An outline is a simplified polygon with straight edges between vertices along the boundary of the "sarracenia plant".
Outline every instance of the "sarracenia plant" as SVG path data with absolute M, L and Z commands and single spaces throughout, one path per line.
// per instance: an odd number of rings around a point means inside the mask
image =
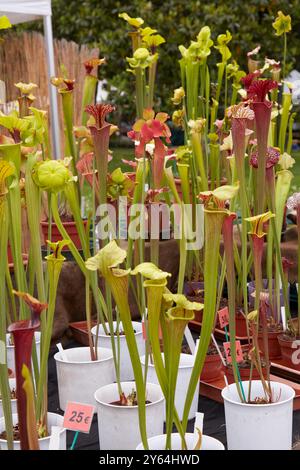
M 236 286 L 235 265 L 234 258 L 233 235 L 233 222 L 236 218 L 236 213 L 228 213 L 224 219 L 222 230 L 223 235 L 226 269 L 226 274 L 228 295 L 229 317 L 230 345 L 233 373 L 239 396 L 243 401 L 243 392 L 242 392 L 238 374 L 238 367 L 236 358 L 235 337 L 236 339 L 235 316 L 236 306 L 235 302 L 236 298 Z
M 83 89 L 81 115 L 81 123 L 84 127 L 87 125 L 88 115 L 86 112 L 86 106 L 94 104 L 95 100 L 96 90 L 98 81 L 97 72 L 99 66 L 103 65 L 107 61 L 104 59 L 100 59 L 95 57 L 89 59 L 84 62 L 84 65 L 86 73 L 84 81 Z M 95 74 L 92 72 L 95 71 Z
M 97 104 L 95 105 L 88 105 L 85 109 L 86 113 L 90 115 L 91 117 L 88 123 L 88 126 L 91 132 L 93 142 L 95 159 L 99 185 L 99 204 L 106 204 L 107 200 L 107 185 L 108 163 L 108 153 L 110 134 L 111 124 L 105 121 L 107 115 L 116 109 L 110 105 Z
M 6 332 L 7 326 L 6 317 L 6 303 L 4 300 L 6 296 L 6 283 L 5 276 L 7 261 L 8 231 L 9 233 L 9 213 L 7 197 L 8 192 L 7 185 L 7 179 L 16 173 L 13 164 L 0 158 L 0 224 L 1 228 L 0 239 L 0 294 L 2 301 L 0 304 L 0 340 L 2 345 L 6 345 Z M 10 390 L 8 376 L 8 372 L 6 359 L 5 357 L 0 360 L 0 388 L 7 436 L 8 446 L 9 450 L 13 448 L 13 426 L 11 412 Z
M 272 106 L 272 102 L 266 99 L 267 93 L 278 86 L 277 82 L 270 80 L 254 80 L 250 86 L 247 93 L 248 98 L 252 99 L 251 108 L 253 109 L 255 117 L 255 126 L 257 141 L 258 165 L 257 172 L 256 199 L 255 208 L 256 214 L 264 213 L 265 205 L 265 182 L 266 170 L 265 159 L 267 152 L 269 130 L 270 128 Z
M 285 312 L 288 321 L 290 318 L 290 313 L 288 295 L 287 283 L 283 272 L 281 252 L 280 247 L 280 243 L 282 228 L 284 220 L 285 207 L 289 192 L 291 183 L 293 176 L 292 172 L 287 169 L 282 169 L 276 173 L 275 200 L 275 210 L 276 218 L 271 220 L 272 231 L 275 235 L 274 236 L 274 241 L 276 256 L 276 268 L 278 273 L 277 277 L 281 276 L 280 277 L 282 283 L 282 287 L 284 300 Z M 279 281 L 277 280 L 277 284 L 279 285 Z M 279 298 L 278 300 L 278 306 L 279 304 Z
M 20 96 L 18 97 L 19 109 L 19 114 L 21 118 L 26 117 L 29 113 L 29 109 L 34 99 L 34 97 L 31 93 L 37 86 L 36 84 L 32 83 L 27 84 L 22 82 L 18 83 L 14 85 L 20 90 Z
M 199 152 L 202 151 L 206 169 L 206 177 L 216 181 L 218 185 L 222 175 L 221 161 L 218 157 L 220 141 L 214 141 L 215 127 L 224 121 L 218 120 L 218 112 L 221 107 L 226 109 L 227 103 L 231 100 L 232 106 L 236 102 L 238 90 L 241 88 L 240 81 L 245 74 L 234 60 L 230 63 L 231 54 L 228 45 L 232 38 L 229 31 L 218 36 L 215 46 L 211 36 L 211 29 L 205 25 L 200 31 L 195 41 L 191 41 L 189 48 L 178 46 L 182 57 L 179 62 L 181 74 L 181 87 L 176 89 L 172 100 L 175 106 L 182 105 L 182 108 L 174 112 L 174 124 L 183 128 L 185 132 L 185 143 L 193 142 L 193 159 L 199 164 Z M 195 136 L 191 131 L 188 124 L 191 120 L 197 121 L 205 118 L 205 131 L 201 140 L 202 149 L 200 149 Z M 216 70 L 209 66 L 209 59 L 213 45 L 221 54 L 221 62 L 216 64 Z M 206 190 L 205 181 L 200 173 L 203 184 L 202 190 Z M 217 83 L 212 83 L 212 76 L 217 76 Z M 229 90 L 229 85 L 232 81 L 232 90 Z M 210 137 L 210 149 L 207 143 Z M 197 166 L 199 172 L 201 166 Z
M 268 147 L 265 161 L 266 171 L 266 200 L 269 210 L 274 213 L 276 212 L 275 203 L 275 174 L 274 167 L 278 162 L 280 153 L 279 149 Z M 274 241 L 274 236 L 272 228 L 271 226 L 268 231 L 267 256 L 267 271 L 269 291 L 269 301 L 273 308 L 273 314 L 276 310 L 275 318 L 280 318 L 280 315 L 277 315 L 277 304 L 276 306 L 277 298 L 273 299 L 273 290 L 274 286 L 273 277 L 273 263 Z M 257 150 L 251 153 L 250 164 L 254 169 L 258 168 Z M 275 287 L 276 289 L 277 271 L 277 267 L 275 264 Z M 279 289 L 277 291 L 279 294 Z
M 0 158 L 1 158 L 11 163 L 15 169 L 15 174 L 13 183 L 10 186 L 10 190 L 7 196 L 9 216 L 12 222 L 9 227 L 9 237 L 10 245 L 13 257 L 14 269 L 17 289 L 21 291 L 27 291 L 27 282 L 23 263 L 22 248 L 22 233 L 21 210 L 21 193 L 19 181 L 20 180 L 21 158 L 21 147 L 20 143 L 12 144 L 0 145 Z M 29 311 L 26 305 L 20 305 L 20 319 L 26 319 L 29 315 Z
M 41 419 L 47 412 L 47 393 L 48 363 L 48 359 L 52 332 L 56 301 L 57 287 L 63 263 L 65 261 L 65 257 L 61 253 L 64 246 L 69 244 L 69 240 L 63 240 L 53 243 L 47 242 L 53 252 L 50 255 L 46 256 L 49 285 L 49 301 L 42 339 L 41 361 L 39 379 L 37 390 L 37 400 L 36 407 L 38 419 Z
M 123 327 L 129 352 L 134 374 L 138 405 L 140 432 L 144 448 L 148 449 L 146 426 L 145 386 L 141 364 L 131 319 L 130 308 L 128 302 L 128 280 L 130 269 L 125 270 L 117 267 L 125 261 L 126 257 L 126 251 L 119 248 L 115 241 L 111 241 L 93 257 L 89 258 L 86 262 L 87 269 L 94 271 L 99 270 L 100 274 L 103 276 L 109 287 L 115 300 Z
M 22 291 L 28 291 L 32 294 L 36 282 L 38 296 L 41 301 L 45 301 L 45 283 L 42 262 L 40 228 L 40 207 L 41 203 L 38 191 L 31 177 L 31 170 L 36 161 L 42 156 L 50 155 L 49 138 L 47 124 L 47 114 L 43 111 L 32 107 L 26 108 L 30 114 L 26 115 L 21 119 L 15 114 L 0 117 L 2 124 L 10 132 L 16 144 L 8 144 L 2 148 L 4 158 L 10 159 L 15 165 L 17 176 L 11 196 L 10 207 L 10 216 L 14 222 L 10 234 L 10 247 L 12 251 L 17 288 Z M 23 263 L 23 247 L 26 251 L 28 247 L 23 245 L 22 220 L 25 216 L 30 234 L 30 247 L 27 271 L 29 275 L 26 279 Z M 16 85 L 20 90 L 24 99 L 35 84 L 20 83 Z M 20 309 L 21 317 L 25 318 L 29 313 L 26 306 L 22 304 Z M 33 361 L 36 365 L 36 356 Z M 25 183 L 23 177 L 25 173 Z M 16 182 L 20 180 L 20 185 Z M 43 324 L 43 314 L 41 320 Z
M 253 331 L 253 346 L 254 344 L 252 362 L 254 360 L 262 381 L 263 386 L 268 397 L 272 392 L 265 385 L 262 369 L 262 365 L 257 336 L 260 327 L 262 329 L 262 333 L 264 345 L 264 353 L 266 362 L 268 368 L 269 364 L 268 339 L 268 329 L 266 320 L 265 311 L 262 311 L 263 296 L 262 273 L 262 261 L 264 246 L 264 238 L 267 233 L 264 231 L 267 223 L 271 219 L 275 217 L 275 215 L 269 211 L 268 212 L 245 219 L 251 224 L 251 229 L 249 233 L 252 239 L 253 258 L 254 262 L 255 284 L 255 310 L 256 314 L 254 320 L 253 325 L 256 331 Z M 268 370 L 268 376 L 269 374 L 269 368 Z
M 204 110 L 208 109 L 204 106 L 205 100 L 209 100 L 210 86 L 210 82 L 209 71 L 207 65 L 207 58 L 211 53 L 211 49 L 213 45 L 210 28 L 208 26 L 204 26 L 197 36 L 197 40 L 191 42 L 189 48 L 185 48 L 182 44 L 178 47 L 182 56 L 180 63 L 181 76 L 182 86 L 185 91 L 186 97 L 186 105 L 185 107 L 187 119 L 196 119 L 200 117 L 208 119 Z
M 28 445 L 30 450 L 39 450 L 38 434 L 37 429 L 37 422 L 35 409 L 34 402 L 34 387 L 30 371 L 24 363 L 22 369 L 22 374 L 24 381 L 22 387 L 24 389 L 26 396 L 26 421 L 27 429 Z
M 93 145 L 94 157 L 95 162 L 93 170 L 92 184 L 93 190 L 93 200 L 95 191 L 95 169 L 97 173 L 97 186 L 99 189 L 98 196 L 98 201 L 100 205 L 100 218 L 99 225 L 105 224 L 107 211 L 108 185 L 108 172 L 109 150 L 109 142 L 111 133 L 113 126 L 105 120 L 107 115 L 114 111 L 114 107 L 108 104 L 96 104 L 86 106 L 85 111 L 90 117 L 87 124 L 90 131 Z M 106 282 L 105 286 L 106 302 L 106 318 L 108 322 L 111 338 L 113 355 L 116 369 L 117 379 L 119 374 L 119 367 L 116 348 L 114 340 L 113 320 L 111 296 L 109 287 Z M 108 232 L 104 238 L 104 230 L 101 235 L 101 247 L 105 245 L 108 241 Z M 106 326 L 102 321 L 104 330 L 106 332 Z M 95 219 L 96 214 L 92 215 Z M 119 386 L 119 379 L 117 381 Z
M 204 203 L 205 210 L 204 221 L 205 240 L 204 271 L 205 293 L 203 318 L 201 330 L 201 337 L 195 360 L 195 364 L 192 373 L 187 393 L 184 409 L 182 424 L 184 430 L 186 429 L 189 411 L 192 401 L 204 363 L 208 347 L 211 340 L 211 334 L 214 325 L 216 310 L 216 302 L 218 282 L 219 251 L 220 245 L 220 240 L 224 219 L 229 213 L 225 206 L 225 202 L 235 197 L 239 189 L 238 185 L 234 186 L 225 186 L 215 189 L 217 190 L 200 193 L 200 197 Z
M 166 426 L 167 433 L 166 448 L 171 450 L 171 435 L 173 426 L 175 409 L 175 393 L 177 382 L 178 372 L 184 332 L 188 324 L 194 317 L 194 311 L 203 309 L 203 304 L 188 301 L 182 294 L 167 294 L 163 296 L 164 302 L 161 320 L 163 335 L 166 373 L 168 380 L 168 393 L 166 399 L 167 403 Z M 181 431 L 181 425 L 178 431 L 184 432 L 184 427 Z
M 254 262 L 255 282 L 255 310 L 259 310 L 260 296 L 262 289 L 262 260 L 264 244 L 264 236 L 267 234 L 264 230 L 264 226 L 272 217 L 276 216 L 269 211 L 268 212 L 251 217 L 245 219 L 251 224 L 251 229 L 249 233 L 251 236 L 253 244 L 253 258 Z
M 245 159 L 247 138 L 246 137 L 247 127 L 254 118 L 254 112 L 247 106 L 241 105 L 232 106 L 232 135 L 234 158 L 238 181 L 240 182 L 239 198 L 242 217 L 241 252 L 242 262 L 241 266 L 242 272 L 243 298 L 244 302 L 244 311 L 247 316 L 248 311 L 247 276 L 248 272 L 247 267 L 247 225 L 244 219 L 249 216 L 249 205 L 246 188 L 245 163 Z
M 42 255 L 41 250 L 42 240 L 41 242 L 40 227 L 41 199 L 41 194 L 32 177 L 32 171 L 39 158 L 39 152 L 31 153 L 27 156 L 25 168 L 25 194 L 27 219 L 30 232 L 30 240 L 31 244 L 30 255 L 31 262 L 29 265 L 29 277 L 31 280 L 30 284 L 33 286 L 36 284 L 38 297 L 41 301 L 45 301 L 46 297 L 46 284 L 44 276 Z M 33 295 L 33 290 L 29 292 Z M 41 319 L 43 324 L 43 314 Z
M 136 147 L 135 152 L 137 158 L 142 158 L 147 150 L 147 144 L 154 143 L 153 158 L 151 162 L 152 179 L 151 182 L 151 189 L 157 189 L 161 188 L 165 158 L 167 153 L 165 143 L 170 143 L 171 132 L 166 122 L 169 116 L 165 113 L 161 112 L 155 114 L 154 109 L 149 108 L 144 109 L 142 118 L 137 120 L 133 126 L 133 130 L 128 133 L 128 135 L 132 140 L 140 142 Z
M 53 86 L 57 87 L 58 91 L 62 98 L 62 105 L 64 118 L 66 146 L 65 155 L 72 158 L 72 170 L 75 176 L 76 174 L 76 155 L 77 157 L 75 141 L 73 133 L 74 97 L 74 88 L 75 80 L 59 77 L 52 77 L 51 82 Z
M 130 67 L 129 71 L 135 76 L 136 88 L 136 109 L 138 118 L 142 118 L 144 108 L 152 108 L 154 104 L 154 94 L 158 57 L 158 47 L 166 41 L 161 35 L 155 33 L 158 31 L 149 27 L 141 28 L 145 21 L 141 18 L 132 18 L 126 13 L 120 13 L 119 17 L 125 20 L 132 28 L 128 35 L 131 37 L 133 57 L 127 57 L 127 61 Z M 148 75 L 146 72 L 148 69 Z
M 291 31 L 292 27 L 291 26 L 291 16 L 289 15 L 284 15 L 283 11 L 278 11 L 277 15 L 278 15 L 272 25 L 275 31 L 275 35 L 278 36 L 282 36 L 283 34 L 283 78 L 285 78 L 286 74 L 286 65 L 287 43 L 287 33 Z
M 31 312 L 31 318 L 28 320 L 21 320 L 11 324 L 8 328 L 8 332 L 13 335 L 14 342 L 15 364 L 16 369 L 17 403 L 21 449 L 24 450 L 29 450 L 29 444 L 27 428 L 27 404 L 26 393 L 23 387 L 24 379 L 22 372 L 23 365 L 25 364 L 28 369 L 31 370 L 31 363 L 34 332 L 40 327 L 40 314 L 47 306 L 47 304 L 41 303 L 36 299 L 28 294 L 16 291 L 15 293 L 22 299 L 24 300 L 29 307 Z M 44 427 L 46 423 L 45 421 L 40 424 Z
M 183 295 L 178 294 L 176 295 L 170 294 L 166 286 L 167 282 L 167 278 L 170 274 L 161 270 L 155 265 L 149 262 L 138 264 L 131 272 L 132 275 L 141 274 L 145 279 L 144 284 L 147 294 L 148 328 L 150 343 L 150 349 L 156 373 L 166 401 L 167 430 L 167 449 L 171 446 L 170 438 L 173 422 L 173 420 L 182 438 L 183 446 L 185 446 L 185 439 L 181 423 L 174 405 L 174 396 L 176 385 L 181 348 L 184 330 L 187 323 L 193 316 L 193 310 L 199 310 L 203 307 L 201 304 L 189 302 Z M 162 357 L 159 336 L 159 332 L 160 324 L 162 329 L 164 350 L 164 361 Z M 177 305 L 173 311 L 172 305 L 174 301 Z
M 196 120 L 190 120 L 188 124 L 190 129 L 190 135 L 193 152 L 196 162 L 198 170 L 198 174 L 200 175 L 201 181 L 201 191 L 205 191 L 208 190 L 207 171 L 205 167 L 204 157 L 203 150 L 203 141 L 202 136 L 206 121 L 203 119 Z
M 90 257 L 90 251 L 88 239 L 88 233 L 86 233 L 81 217 L 80 208 L 77 199 L 72 175 L 68 168 L 68 158 L 64 161 L 55 160 L 48 160 L 41 162 L 37 162 L 32 171 L 33 179 L 39 188 L 48 192 L 51 200 L 51 207 L 53 218 L 58 228 L 63 239 L 69 241 L 69 248 L 74 258 L 85 277 L 87 283 L 91 286 L 97 309 L 97 313 L 103 325 L 105 324 L 104 315 L 107 319 L 107 308 L 101 292 L 97 283 L 97 277 L 94 273 L 90 273 L 85 267 L 84 260 L 72 241 L 64 227 L 60 218 L 58 208 L 58 195 L 62 190 L 69 203 L 80 239 L 85 260 Z M 90 331 L 89 332 L 89 341 L 91 353 L 91 360 L 95 359 L 97 353 L 93 351 L 93 344 Z M 86 314 L 89 325 L 91 325 L 91 314 L 89 306 L 87 304 Z
M 146 158 L 149 157 L 151 162 L 149 177 L 149 189 L 159 190 L 162 186 L 165 158 L 167 154 L 167 148 L 164 142 L 170 143 L 171 131 L 166 123 L 168 116 L 166 113 L 159 112 L 156 115 L 153 109 L 149 108 L 143 110 L 143 115 L 142 119 L 138 119 L 135 123 L 132 130 L 127 134 L 131 139 L 139 142 L 135 149 L 135 153 L 138 158 L 143 158 L 144 167 L 146 167 Z M 159 242 L 158 237 L 150 236 L 151 260 L 156 263 L 158 262 L 159 246 Z M 140 201 L 142 210 L 141 219 L 143 224 L 145 220 L 145 211 L 143 206 L 146 194 L 144 190 L 146 181 L 146 174 L 144 170 L 143 177 L 141 199 Z M 144 243 L 141 238 L 139 246 L 139 262 L 143 262 Z M 151 152 L 146 147 L 152 147 Z M 155 198 L 158 200 L 158 193 Z

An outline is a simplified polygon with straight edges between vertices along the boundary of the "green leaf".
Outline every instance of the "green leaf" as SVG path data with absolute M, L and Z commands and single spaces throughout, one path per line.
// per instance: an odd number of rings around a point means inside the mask
M 98 269 L 104 277 L 110 272 L 111 268 L 116 268 L 119 264 L 123 263 L 126 258 L 127 254 L 125 250 L 121 249 L 117 244 L 115 240 L 110 242 L 103 248 L 94 256 L 88 259 L 85 264 L 88 269 L 93 271 Z
M 171 274 L 167 272 L 165 272 L 158 268 L 154 263 L 148 262 L 144 262 L 135 267 L 131 272 L 132 275 L 135 275 L 140 274 L 145 277 L 151 280 L 161 280 L 171 276 Z
M 163 297 L 166 302 L 174 302 L 178 308 L 179 307 L 180 307 L 186 310 L 191 310 L 191 311 L 195 310 L 199 311 L 203 309 L 204 305 L 198 302 L 192 302 L 187 299 L 183 294 L 177 294 L 167 293 L 169 294 L 164 294 Z
M 139 28 L 143 23 L 144 25 L 144 21 L 142 18 L 136 17 L 138 18 L 133 18 L 129 16 L 126 12 L 122 12 L 124 13 L 119 13 L 119 18 L 121 18 L 125 20 L 128 24 L 136 28 Z

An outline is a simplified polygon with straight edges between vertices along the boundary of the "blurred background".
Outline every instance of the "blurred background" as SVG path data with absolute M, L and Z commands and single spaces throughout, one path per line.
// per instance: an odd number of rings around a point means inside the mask
M 288 39 L 288 55 L 287 62 L 290 70 L 294 69 L 300 62 L 300 0 L 217 0 L 213 1 L 197 0 L 118 0 L 52 0 L 53 25 L 54 35 L 57 39 L 65 38 L 78 44 L 100 49 L 100 57 L 106 57 L 107 64 L 99 70 L 101 80 L 105 80 L 108 95 L 107 100 L 112 101 L 118 106 L 118 121 L 133 122 L 135 111 L 133 95 L 134 87 L 133 77 L 127 72 L 126 56 L 131 56 L 131 44 L 128 34 L 128 26 L 117 14 L 124 11 L 133 17 L 143 17 L 145 24 L 155 28 L 167 41 L 160 48 L 160 57 L 158 69 L 158 84 L 156 90 L 157 107 L 171 114 L 173 110 L 171 100 L 173 89 L 180 85 L 180 74 L 178 60 L 180 56 L 178 49 L 179 44 L 187 45 L 198 33 L 202 26 L 207 25 L 211 27 L 213 39 L 228 29 L 233 37 L 230 46 L 233 58 L 246 70 L 246 52 L 261 44 L 261 56 L 281 60 L 282 48 L 282 39 L 275 36 L 272 24 L 279 10 L 292 16 L 292 31 Z M 38 21 L 13 28 L 20 32 L 26 30 L 43 31 L 43 23 Z M 214 57 L 209 59 L 217 62 L 217 50 Z

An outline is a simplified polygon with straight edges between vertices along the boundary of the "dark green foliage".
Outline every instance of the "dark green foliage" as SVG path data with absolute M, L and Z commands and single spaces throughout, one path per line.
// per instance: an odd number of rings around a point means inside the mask
M 279 9 L 292 16 L 292 32 L 288 34 L 288 69 L 300 62 L 300 11 L 299 0 L 218 0 L 212 1 L 190 0 L 129 0 L 125 1 L 109 0 L 52 0 L 54 37 L 63 38 L 86 44 L 99 45 L 102 55 L 108 59 L 107 65 L 101 68 L 101 78 L 106 77 L 109 83 L 127 94 L 115 93 L 112 97 L 122 110 L 123 118 L 131 119 L 134 115 L 134 77 L 126 71 L 126 56 L 131 55 L 131 44 L 127 34 L 128 26 L 123 20 L 118 18 L 118 12 L 126 11 L 132 17 L 140 16 L 145 19 L 145 24 L 157 29 L 165 38 L 167 42 L 160 47 L 160 55 L 156 93 L 158 107 L 171 113 L 173 108 L 170 99 L 173 89 L 180 84 L 178 60 L 180 56 L 178 49 L 179 44 L 188 45 L 191 39 L 195 37 L 205 23 L 211 27 L 213 38 L 229 29 L 234 38 L 229 46 L 235 59 L 245 68 L 246 64 L 246 53 L 258 44 L 262 45 L 261 56 L 282 60 L 283 37 L 276 37 L 272 25 Z M 219 58 L 216 50 L 208 60 L 216 62 Z M 32 23 L 31 29 L 42 28 L 38 23 Z

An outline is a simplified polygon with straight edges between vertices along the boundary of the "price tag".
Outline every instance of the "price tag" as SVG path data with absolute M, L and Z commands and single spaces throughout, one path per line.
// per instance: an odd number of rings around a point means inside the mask
M 222 329 L 229 324 L 229 312 L 228 307 L 226 307 L 218 311 L 219 324 L 220 324 L 221 329 Z
M 230 342 L 224 342 L 223 345 L 226 357 L 227 363 L 230 364 L 232 363 L 232 359 Z M 236 341 L 235 343 L 236 349 L 236 359 L 237 363 L 239 363 L 243 361 L 243 354 L 240 341 Z
M 95 409 L 95 406 L 91 405 L 73 402 L 67 402 L 67 405 L 64 416 L 63 427 L 69 430 L 85 433 L 89 433 Z

